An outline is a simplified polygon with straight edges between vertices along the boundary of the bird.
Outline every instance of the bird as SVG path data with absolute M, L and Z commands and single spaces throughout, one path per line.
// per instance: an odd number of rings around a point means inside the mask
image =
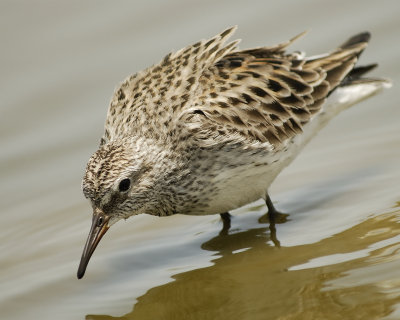
M 193 44 L 165 56 L 161 62 L 128 77 L 116 88 L 108 108 L 104 132 L 97 150 L 88 161 L 82 183 L 83 194 L 90 202 L 93 209 L 92 223 L 76 275 L 79 279 L 84 276 L 88 263 L 100 240 L 110 227 L 118 221 L 143 213 L 162 217 L 176 214 L 195 215 L 221 214 L 223 221 L 229 221 L 229 211 L 261 198 L 265 199 L 271 220 L 277 212 L 268 193 L 268 188 L 282 170 L 289 165 L 311 138 L 339 112 L 389 87 L 392 82 L 382 78 L 363 77 L 378 64 L 356 66 L 357 60 L 369 42 L 370 32 L 362 32 L 352 37 L 328 53 L 309 57 L 302 52 L 287 52 L 288 46 L 302 36 L 304 32 L 283 43 L 243 50 L 238 47 L 239 40 L 228 42 L 237 27 L 227 29 L 213 37 Z

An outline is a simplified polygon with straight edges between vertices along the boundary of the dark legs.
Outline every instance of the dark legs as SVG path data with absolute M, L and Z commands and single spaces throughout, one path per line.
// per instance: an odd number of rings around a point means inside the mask
M 227 234 L 230 228 L 231 224 L 231 216 L 229 212 L 224 212 L 226 213 L 221 213 L 220 215 L 223 222 L 223 227 L 220 233 L 220 235 Z
M 268 208 L 268 214 L 267 214 L 269 222 L 272 223 L 283 223 L 287 221 L 288 214 L 285 214 L 278 211 L 274 206 L 268 193 L 266 195 L 266 204 Z
M 268 216 L 270 223 L 274 223 L 279 213 L 275 208 L 268 193 L 266 195 L 266 204 L 268 208 Z
M 283 214 L 276 210 L 274 206 L 268 193 L 266 193 L 266 204 L 268 208 L 268 212 L 267 214 L 269 222 L 270 235 L 271 239 L 275 246 L 279 248 L 280 247 L 280 243 L 278 239 L 277 240 L 275 222 L 278 223 L 282 223 L 286 221 L 287 214 Z
M 268 213 L 258 219 L 260 223 L 269 223 L 270 234 L 272 242 L 274 243 L 276 247 L 280 247 L 280 243 L 276 236 L 276 230 L 275 223 L 283 223 L 287 221 L 288 214 L 285 214 L 278 211 L 274 206 L 268 193 L 266 195 L 266 204 L 268 208 Z M 220 214 L 223 223 L 223 227 L 219 235 L 227 235 L 229 230 L 231 226 L 231 216 L 228 211 Z
M 268 193 L 266 195 L 266 204 L 268 208 L 268 218 L 270 223 L 276 223 L 274 222 L 280 223 L 285 222 L 287 214 L 284 214 L 278 211 L 274 206 Z M 223 228 L 225 229 L 229 229 L 231 225 L 231 216 L 228 211 L 220 214 L 221 218 L 223 222 Z

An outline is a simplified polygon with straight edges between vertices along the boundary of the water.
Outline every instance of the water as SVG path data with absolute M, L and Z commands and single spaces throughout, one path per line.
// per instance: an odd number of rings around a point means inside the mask
M 1 222 L 0 245 L 0 314 L 2 319 L 357 319 L 400 319 L 399 251 L 400 247 L 400 167 L 400 115 L 396 85 L 400 81 L 398 29 L 399 4 L 395 1 L 335 1 L 330 3 L 311 0 L 272 5 L 262 1 L 238 2 L 227 1 L 211 2 L 158 1 L 146 4 L 130 2 L 20 2 L 3 1 L 0 5 L 1 68 L 0 165 Z M 91 221 L 91 208 L 81 194 L 80 183 L 85 164 L 101 137 L 107 105 L 116 84 L 130 74 L 158 61 L 168 52 L 209 36 L 235 24 L 240 25 L 236 37 L 243 38 L 241 48 L 278 43 L 304 30 L 312 29 L 307 36 L 293 45 L 293 50 L 303 49 L 312 54 L 327 51 L 357 31 L 370 30 L 374 36 L 362 59 L 364 63 L 379 61 L 380 65 L 374 75 L 383 75 L 394 80 L 394 87 L 340 115 L 310 143 L 294 163 L 280 175 L 271 188 L 271 196 L 279 209 L 290 214 L 288 222 L 276 226 L 280 249 L 274 245 L 268 225 L 262 218 L 267 209 L 261 201 L 235 211 L 229 235 L 219 235 L 222 225 L 218 216 L 196 217 L 178 216 L 159 218 L 142 215 L 117 224 L 107 234 L 93 256 L 84 279 L 76 280 L 76 270 Z

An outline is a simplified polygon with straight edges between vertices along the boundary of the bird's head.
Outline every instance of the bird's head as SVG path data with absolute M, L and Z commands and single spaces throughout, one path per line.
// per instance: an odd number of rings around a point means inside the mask
M 78 271 L 78 278 L 82 278 L 90 258 L 102 237 L 113 224 L 118 221 L 140 213 L 164 214 L 160 211 L 168 209 L 168 204 L 164 204 L 162 200 L 163 192 L 159 189 L 168 182 L 168 176 L 172 177 L 171 170 L 173 171 L 175 161 L 171 158 L 171 154 L 166 155 L 165 149 L 161 150 L 157 145 L 141 140 L 126 139 L 112 141 L 101 146 L 92 156 L 88 162 L 82 184 L 83 192 L 86 198 L 90 200 L 93 210 L 92 225 L 89 234 L 81 259 Z

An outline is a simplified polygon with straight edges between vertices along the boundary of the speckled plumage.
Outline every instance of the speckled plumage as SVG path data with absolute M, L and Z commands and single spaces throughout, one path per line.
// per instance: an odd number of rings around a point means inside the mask
M 303 133 L 309 122 L 318 117 L 329 94 L 351 73 L 359 55 L 366 46 L 369 36 L 366 32 L 354 37 L 331 53 L 317 57 L 305 58 L 301 53 L 287 54 L 284 50 L 298 37 L 279 45 L 240 51 L 236 48 L 238 40 L 225 45 L 226 41 L 236 28 L 231 28 L 208 40 L 204 40 L 168 55 L 159 63 L 126 79 L 115 92 L 108 111 L 104 135 L 99 149 L 89 161 L 83 183 L 84 194 L 97 206 L 106 207 L 111 215 L 120 218 L 143 212 L 156 215 L 169 215 L 174 213 L 193 214 L 206 214 L 223 212 L 257 199 L 263 195 L 259 188 L 265 192 L 272 180 L 296 153 L 303 142 L 295 141 Z M 117 182 L 126 177 L 131 178 L 132 186 L 129 193 L 122 195 L 116 190 Z M 234 188 L 251 190 L 241 199 L 237 199 L 226 192 Z M 265 180 L 253 186 L 247 186 L 242 182 L 252 182 L 255 175 Z
M 97 230 L 96 224 L 108 227 L 120 219 L 141 213 L 163 216 L 177 213 L 198 215 L 222 213 L 266 196 L 268 187 L 283 168 L 291 162 L 302 148 L 328 120 L 340 111 L 376 93 L 389 84 L 386 80 L 361 78 L 365 73 L 377 65 L 354 67 L 359 55 L 367 45 L 370 33 L 362 33 L 353 37 L 330 53 L 308 58 L 302 53 L 286 53 L 287 46 L 300 36 L 279 45 L 240 51 L 237 47 L 238 40 L 225 44 L 236 28 L 231 28 L 208 40 L 204 40 L 168 55 L 159 63 L 126 79 L 115 91 L 108 112 L 103 136 L 99 148 L 89 160 L 83 182 L 83 191 L 94 207 L 94 218 L 91 234 Z M 119 183 L 128 178 L 129 190 L 120 190 Z M 82 260 L 88 259 L 87 247 L 94 247 L 89 237 Z M 85 266 L 79 268 L 82 275 Z

